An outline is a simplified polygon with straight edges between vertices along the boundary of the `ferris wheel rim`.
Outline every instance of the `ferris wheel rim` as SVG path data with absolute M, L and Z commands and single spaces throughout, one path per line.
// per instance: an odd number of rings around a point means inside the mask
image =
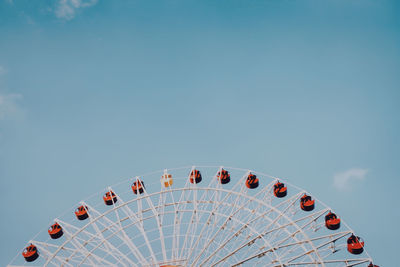
M 284 179 L 257 171 L 252 171 L 248 169 L 231 167 L 219 166 L 184 166 L 186 167 L 171 168 L 167 170 L 169 171 L 182 170 L 190 168 L 218 168 L 219 171 L 223 168 L 230 170 L 236 170 L 248 173 L 250 172 L 261 176 L 270 178 L 272 183 L 279 180 L 299 191 L 296 201 L 302 193 L 309 193 L 309 192 L 289 182 L 286 178 Z M 149 197 L 163 194 L 163 190 L 162 190 L 148 194 L 146 189 L 144 189 L 145 195 L 131 199 L 117 206 L 115 205 L 110 209 L 93 219 L 96 221 L 110 213 L 111 213 L 125 206 L 139 200 L 150 199 Z M 175 192 L 191 190 L 193 191 L 204 190 L 215 190 L 231 194 L 244 196 L 251 199 L 256 203 L 260 203 L 260 201 L 250 196 L 242 194 L 242 193 L 225 189 L 212 188 L 202 187 L 196 188 L 196 183 L 194 188 L 169 188 L 167 192 Z M 86 201 L 95 196 L 104 192 L 104 190 L 91 195 L 78 203 L 83 205 L 87 205 Z M 320 203 L 324 208 L 324 210 L 328 210 L 335 211 L 318 198 L 314 198 L 316 202 Z M 134 179 L 130 178 L 110 186 L 105 187 L 110 190 L 115 186 L 123 184 L 123 183 L 132 181 Z M 137 177 L 145 177 L 152 174 L 162 173 L 165 169 L 146 173 Z M 81 227 L 79 232 L 84 230 L 92 225 L 92 218 L 90 221 Z M 354 233 L 353 229 L 351 228 L 342 219 L 343 225 L 353 233 Z M 60 249 L 70 241 L 66 240 L 53 255 L 55 256 Z M 287 220 L 292 222 L 295 227 L 300 228 L 289 218 L 284 214 L 282 214 Z M 42 230 L 33 237 L 30 241 L 35 240 L 38 235 L 45 230 Z M 368 260 L 372 261 L 372 259 L 366 250 L 364 251 L 368 257 Z M 57 222 L 62 215 L 55 218 L 52 222 Z M 313 244 L 308 236 L 304 233 L 311 245 L 313 246 Z M 46 266 L 50 263 L 52 259 L 49 259 L 44 266 Z M 314 246 L 315 253 L 319 252 Z M 323 266 L 324 266 L 322 258 L 318 256 L 321 260 Z M 280 213 L 279 209 L 274 212 Z M 242 176 L 237 183 L 243 179 Z M 275 207 L 271 206 L 269 208 L 273 209 Z M 18 256 L 17 254 L 13 260 Z

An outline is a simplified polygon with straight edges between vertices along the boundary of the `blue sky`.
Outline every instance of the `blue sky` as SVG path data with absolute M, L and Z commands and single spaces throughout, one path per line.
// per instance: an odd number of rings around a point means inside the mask
M 123 179 L 153 170 L 197 164 L 234 166 L 252 169 L 286 178 L 294 184 L 306 189 L 340 213 L 346 222 L 366 240 L 369 253 L 381 266 L 394 266 L 400 236 L 398 228 L 399 215 L 398 208 L 400 129 L 400 33 L 399 4 L 394 1 L 316 1 L 237 1 L 195 1 L 191 0 L 157 1 L 148 0 L 126 1 L 50 1 L 0 0 L 0 182 L 3 197 L 0 246 L 0 266 L 7 264 L 36 232 L 48 226 L 49 221 L 87 196 Z

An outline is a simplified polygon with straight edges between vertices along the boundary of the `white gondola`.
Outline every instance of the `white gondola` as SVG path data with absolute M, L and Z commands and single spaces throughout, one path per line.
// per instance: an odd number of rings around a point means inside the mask
M 164 174 L 161 177 L 161 183 L 163 187 L 167 188 L 173 185 L 173 179 L 171 174 L 167 173 L 167 170 L 164 170 Z

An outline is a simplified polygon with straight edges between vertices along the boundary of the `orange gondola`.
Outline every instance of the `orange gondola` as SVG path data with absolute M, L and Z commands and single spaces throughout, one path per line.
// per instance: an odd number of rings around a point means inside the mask
M 27 247 L 26 247 L 22 253 L 23 256 L 27 262 L 31 262 L 37 259 L 39 256 L 37 248 L 32 244 L 31 244 Z
M 325 217 L 325 224 L 328 229 L 332 230 L 336 230 L 340 228 L 340 218 L 337 217 L 337 215 L 331 212 L 329 212 Z
M 301 197 L 300 202 L 300 206 L 302 210 L 307 211 L 312 211 L 314 209 L 315 205 L 315 200 L 312 200 L 311 196 L 305 194 Z
M 52 224 L 48 230 L 48 232 L 50 236 L 52 239 L 56 239 L 60 238 L 63 234 L 63 232 L 62 228 L 58 223 L 54 223 L 53 226 Z
M 75 212 L 75 214 L 79 221 L 80 220 L 84 220 L 88 218 L 89 216 L 87 210 L 88 212 L 88 208 L 89 207 L 81 205 L 83 206 L 78 207 Z
M 113 191 L 108 191 L 108 193 L 107 191 L 103 197 L 103 199 L 106 205 L 112 205 L 117 202 L 117 197 Z
M 348 238 L 347 243 L 347 250 L 352 254 L 360 254 L 363 252 L 364 242 L 361 238 L 353 234 Z
M 285 187 L 284 183 L 280 183 L 279 180 L 274 186 L 274 195 L 278 198 L 282 198 L 286 196 L 287 194 L 287 187 Z
M 137 193 L 142 194 L 144 192 L 144 188 L 145 188 L 144 182 L 138 179 L 139 180 L 134 181 L 132 185 L 132 190 L 134 194 L 139 194 Z
M 201 182 L 202 181 L 202 177 L 200 171 L 195 169 L 191 171 L 189 179 L 190 183 L 194 184 L 194 183 L 196 184 Z
M 230 182 L 230 175 L 228 171 L 223 169 L 220 169 L 222 170 L 217 173 L 217 177 L 221 184 L 226 184 Z
M 259 185 L 259 180 L 256 176 L 256 175 L 250 173 L 247 178 L 245 183 L 247 188 L 252 189 L 257 188 Z

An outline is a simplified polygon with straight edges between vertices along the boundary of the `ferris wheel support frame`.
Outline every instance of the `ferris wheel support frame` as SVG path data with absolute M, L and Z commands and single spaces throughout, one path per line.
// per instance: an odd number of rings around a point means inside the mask
M 138 199 L 133 199 L 124 203 L 114 207 L 108 211 L 102 214 L 98 213 L 99 214 L 97 218 L 91 220 L 90 223 L 89 223 L 80 229 L 81 231 L 85 228 L 90 226 L 91 225 L 95 224 L 96 221 L 103 217 L 107 214 L 123 207 L 128 207 L 128 203 L 129 204 L 135 201 L 139 201 L 143 199 L 143 198 L 147 198 L 154 195 L 156 195 L 159 193 L 151 193 L 153 194 L 148 194 L 141 197 L 136 198 Z M 236 192 L 224 189 L 206 188 L 202 187 L 204 188 L 185 188 L 175 189 L 171 189 L 169 190 L 173 192 L 176 191 L 185 191 L 192 190 L 196 191 L 201 190 L 208 191 L 215 190 L 227 193 L 235 194 L 240 197 L 249 198 L 253 201 L 255 202 L 259 202 L 260 201 L 252 197 L 244 194 L 240 192 Z M 265 212 L 266 213 L 261 216 L 256 218 L 258 219 L 262 217 L 266 214 L 272 210 L 277 211 L 274 207 L 270 207 L 271 209 Z M 285 201 L 288 201 L 295 197 L 294 203 L 298 198 L 300 194 L 301 195 L 303 192 L 300 193 Z M 99 234 L 104 243 L 107 243 L 107 240 L 102 236 L 101 231 Z M 304 243 L 304 241 L 298 241 L 300 242 L 294 244 L 300 245 Z M 110 222 L 110 225 L 113 226 L 115 225 L 115 222 Z M 220 201 L 222 202 L 217 202 L 218 205 L 220 205 L 224 202 Z M 293 225 L 297 225 L 292 221 L 290 224 Z M 89 210 L 94 210 L 94 208 L 89 207 Z M 154 213 L 154 216 L 158 216 L 157 213 Z M 64 248 L 63 244 L 59 249 Z M 247 227 L 249 227 L 249 225 L 245 224 L 243 224 Z M 260 238 L 263 234 L 259 233 Z M 82 203 L 82 204 L 87 205 L 89 205 L 83 202 Z M 352 233 L 349 230 L 347 234 Z M 48 262 L 52 259 L 49 257 Z M 94 228 L 98 230 L 97 226 Z M 32 241 L 36 243 L 39 241 Z M 314 214 L 310 214 L 308 217 Z M 66 243 L 70 240 L 68 240 L 64 243 Z M 90 253 L 91 256 L 94 253 Z M 301 229 L 297 230 L 301 231 Z M 309 242 L 311 241 L 307 241 L 305 242 Z M 224 259 L 227 258 L 226 256 Z M 47 266 L 47 262 L 46 265 L 44 266 Z M 90 215 L 89 218 L 91 217 Z M 121 228 L 120 231 L 122 230 Z
M 297 219 L 287 215 L 293 210 L 296 203 L 306 191 L 285 182 L 300 191 L 272 206 L 270 190 L 278 178 L 263 174 L 273 180 L 252 196 L 248 194 L 249 189 L 243 185 L 250 173 L 256 173 L 249 170 L 229 189 L 224 189 L 216 176 L 223 170 L 222 165 L 206 187 L 201 187 L 195 182 L 190 184 L 188 175 L 184 188 L 163 187 L 159 192 L 150 193 L 143 185 L 143 194 L 137 193 L 135 197 L 126 201 L 119 195 L 113 192 L 111 187 L 107 188 L 109 194 L 114 193 L 119 202 L 113 202 L 108 211 L 102 212 L 84 201 L 80 202 L 88 214 L 89 222 L 80 228 L 59 219 L 53 220 L 62 226 L 66 239 L 60 246 L 36 240 L 31 240 L 40 250 L 47 266 L 54 260 L 61 265 L 71 266 L 74 261 L 80 266 L 85 263 L 92 266 L 105 265 L 139 266 L 129 256 L 133 256 L 141 262 L 141 266 L 160 265 L 160 260 L 156 255 L 162 255 L 162 263 L 183 261 L 191 267 L 208 265 L 214 267 L 236 255 L 242 249 L 260 240 L 263 250 L 236 261 L 232 266 L 238 266 L 256 258 L 261 258 L 267 255 L 278 266 L 326 265 L 332 263 L 344 263 L 349 267 L 372 261 L 368 254 L 368 258 L 338 260 L 332 259 L 327 261 L 326 246 L 331 245 L 335 250 L 335 242 L 354 232 L 345 224 L 349 230 L 311 238 L 306 234 L 309 229 L 317 229 L 323 225 L 315 222 L 331 209 L 320 201 L 324 208 Z M 215 257 L 232 240 L 242 234 L 246 228 L 248 232 L 247 241 L 239 243 L 222 257 Z M 155 219 L 159 237 L 150 241 L 144 228 L 144 221 Z M 130 227 L 137 229 L 144 239 L 144 243 L 139 246 L 134 244 L 126 231 Z M 164 235 L 164 216 L 173 213 L 173 232 L 172 237 Z M 287 258 L 294 250 L 285 250 L 283 254 L 276 254 L 279 249 L 291 247 L 301 248 L 303 252 Z M 189 214 L 190 219 L 184 235 L 180 235 L 185 213 Z M 153 251 L 152 242 L 159 240 L 161 247 L 161 254 L 157 254 Z M 286 237 L 274 243 L 270 241 L 280 233 L 285 233 Z M 227 235 L 220 235 L 228 225 L 235 230 Z M 140 249 L 145 245 L 150 253 L 150 258 L 143 255 Z M 110 242 L 110 238 L 118 238 L 122 243 L 116 247 Z M 166 238 L 171 238 L 172 248 L 167 251 L 165 242 Z M 129 254 L 122 253 L 119 248 L 123 244 L 130 250 Z M 57 254 L 62 250 L 72 252 L 67 258 Z M 256 206 L 252 215 L 247 206 L 250 202 Z M 88 235 L 88 240 L 78 239 L 79 234 Z M 204 203 L 212 205 L 211 210 L 204 210 Z M 111 220 L 106 216 L 113 213 L 117 220 Z M 221 224 L 216 228 L 208 227 L 214 219 L 214 225 Z M 107 256 L 113 257 L 116 263 L 106 260 Z M 310 261 L 295 261 L 303 257 L 307 257 Z M 174 195 L 180 193 L 179 201 L 175 201 Z M 94 251 L 103 251 L 103 256 L 98 256 Z M 130 206 L 136 204 L 137 212 L 133 211 Z M 88 248 L 88 242 L 93 242 L 95 246 Z M 287 231 L 289 226 L 295 228 L 293 232 Z M 158 205 L 151 199 L 158 197 Z M 165 210 L 169 206 L 173 206 L 173 211 Z M 76 255 L 81 255 L 81 260 L 74 259 Z M 269 212 L 277 216 L 268 218 Z M 107 237 L 102 234 L 107 231 L 110 233 Z M 314 241 L 321 241 L 321 244 L 315 245 Z M 53 253 L 47 248 L 56 248 Z M 268 223 L 259 227 L 266 219 Z M 212 244 L 217 246 L 209 251 Z M 139 177 L 135 177 L 136 182 L 140 182 Z M 217 211 L 226 206 L 223 212 Z M 280 224 L 281 219 L 288 223 Z M 143 208 L 144 202 L 149 208 Z M 295 242 L 287 243 L 291 238 Z M 303 240 L 296 237 L 300 234 Z M 196 169 L 193 165 L 191 173 Z M 167 196 L 172 200 L 168 203 Z M 266 208 L 261 213 L 260 208 Z M 126 220 L 129 224 L 123 225 Z M 299 222 L 304 222 L 300 227 Z M 209 262 L 214 258 L 215 262 Z M 193 255 L 193 260 L 189 262 Z

